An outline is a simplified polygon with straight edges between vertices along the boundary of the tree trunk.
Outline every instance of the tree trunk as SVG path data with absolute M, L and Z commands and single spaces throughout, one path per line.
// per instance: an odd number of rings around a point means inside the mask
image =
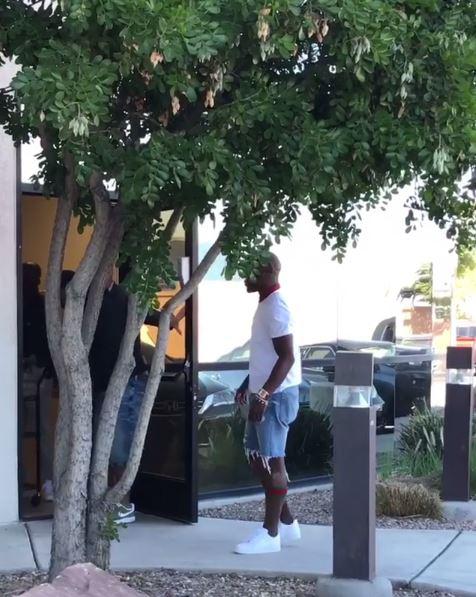
M 82 336 L 83 315 L 88 290 L 101 262 L 109 235 L 110 207 L 96 199 L 96 226 L 83 258 L 66 292 L 66 305 L 62 315 L 59 299 L 60 280 L 66 235 L 64 209 L 58 204 L 58 220 L 62 223 L 60 243 L 53 233 L 51 253 L 56 257 L 49 262 L 54 268 L 50 274 L 51 284 L 49 338 L 56 354 L 55 365 L 60 364 L 58 375 L 61 402 L 56 438 L 55 503 L 50 570 L 50 578 L 54 577 L 66 567 L 86 560 L 86 518 L 88 498 L 88 483 L 92 443 L 92 391 L 88 355 Z M 69 184 L 74 186 L 74 167 L 72 163 L 68 171 Z M 61 333 L 58 340 L 58 325 L 61 325 Z M 95 183 L 98 176 L 92 176 Z
M 106 394 L 99 422 L 99 428 L 93 442 L 92 409 L 92 391 L 88 355 L 98 316 L 105 271 L 117 250 L 123 230 L 111 225 L 111 210 L 95 196 L 96 210 L 96 226 L 84 257 L 72 281 L 68 286 L 64 314 L 59 307 L 59 281 L 67 229 L 65 223 L 71 212 L 62 214 L 61 242 L 56 250 L 52 273 L 56 279 L 49 284 L 53 291 L 50 309 L 49 335 L 60 367 L 60 406 L 56 444 L 56 489 L 50 572 L 51 578 L 73 563 L 89 561 L 104 569 L 109 568 L 110 540 L 117 538 L 117 529 L 112 519 L 114 503 L 119 502 L 130 489 L 138 470 L 151 410 L 164 368 L 171 312 L 189 298 L 220 252 L 221 238 L 212 246 L 188 282 L 164 308 L 160 323 L 161 328 L 145 394 L 141 408 L 128 463 L 122 478 L 114 488 L 108 489 L 107 484 L 108 463 L 120 401 L 132 368 L 131 359 L 134 341 L 146 312 L 137 306 L 137 297 L 130 297 L 128 322 L 119 357 Z M 181 211 L 177 210 L 167 230 L 169 235 L 180 219 Z M 98 176 L 91 178 L 93 195 L 97 188 Z M 106 249 L 108 241 L 118 242 Z
M 93 443 L 93 451 L 88 484 L 89 496 L 87 531 L 87 560 L 100 567 L 107 567 L 109 559 L 109 543 L 115 534 L 115 530 L 109 519 L 113 506 L 106 504 L 105 496 L 108 489 L 108 467 L 117 419 L 122 397 L 134 367 L 133 350 L 134 344 L 146 314 L 145 308 L 138 308 L 137 297 L 130 295 L 128 303 L 128 312 L 126 326 L 119 353 L 104 399 L 97 426 L 97 430 Z
M 70 454 L 67 472 L 63 475 L 63 479 L 58 494 L 55 498 L 54 541 L 50 574 L 54 576 L 66 566 L 85 561 L 86 551 L 86 526 L 87 486 L 92 444 L 92 413 L 91 384 L 88 359 L 83 347 L 71 337 L 62 343 L 69 385 L 68 391 L 71 413 Z

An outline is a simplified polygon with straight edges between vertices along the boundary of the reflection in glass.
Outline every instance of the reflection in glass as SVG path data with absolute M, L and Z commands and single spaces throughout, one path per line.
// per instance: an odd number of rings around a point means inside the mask
M 257 480 L 253 477 L 244 453 L 243 444 L 245 421 L 239 408 L 235 403 L 235 394 L 247 374 L 247 371 L 226 370 L 209 372 L 201 371 L 199 375 L 199 488 L 202 493 L 242 488 L 258 485 Z M 319 391 L 319 384 L 311 381 L 308 376 L 300 386 L 300 408 L 297 419 L 291 426 L 288 438 L 286 464 L 291 480 L 295 480 L 328 474 L 331 470 L 332 446 L 332 433 L 331 416 L 333 384 L 327 381 L 327 385 L 330 390 L 330 402 Z M 316 378 L 316 372 L 313 370 L 311 377 Z M 313 407 L 309 400 L 313 394 Z
M 251 473 L 244 453 L 243 444 L 245 421 L 235 403 L 235 394 L 247 375 L 247 371 L 222 371 L 208 372 L 200 371 L 198 389 L 198 409 L 199 421 L 198 425 L 199 491 L 206 492 L 225 490 L 255 485 L 256 482 Z
M 447 372 L 447 383 L 457 385 L 473 385 L 474 381 L 474 371 L 471 369 L 449 369 Z
M 176 374 L 167 374 L 163 377 L 152 412 L 141 463 L 141 473 L 156 475 L 163 477 L 181 480 L 185 479 L 185 448 L 186 444 L 185 407 L 185 374 L 181 372 Z
M 370 408 L 371 404 L 371 386 L 335 386 L 334 391 L 334 407 Z

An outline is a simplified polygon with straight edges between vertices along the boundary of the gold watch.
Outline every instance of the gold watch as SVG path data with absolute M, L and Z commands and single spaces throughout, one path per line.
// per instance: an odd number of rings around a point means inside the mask
M 257 394 L 258 396 L 261 400 L 267 401 L 270 395 L 263 387 L 262 390 L 261 388 Z

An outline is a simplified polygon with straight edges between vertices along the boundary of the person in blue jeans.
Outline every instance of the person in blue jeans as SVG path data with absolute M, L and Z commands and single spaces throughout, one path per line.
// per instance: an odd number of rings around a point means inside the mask
M 93 414 L 95 430 L 104 398 L 119 352 L 126 324 L 128 305 L 128 294 L 123 287 L 114 283 L 112 268 L 108 285 L 105 291 L 89 358 L 93 392 Z M 121 401 L 109 464 L 109 484 L 114 485 L 121 477 L 127 463 L 141 404 L 148 378 L 148 367 L 142 354 L 140 336 L 137 336 L 134 346 L 134 356 L 135 366 Z M 125 504 L 118 504 L 116 510 L 116 523 L 130 523 L 135 521 L 135 507 L 127 499 Z M 158 326 L 160 311 L 153 311 L 146 316 L 145 324 Z M 173 317 L 171 323 L 171 328 L 179 332 L 179 317 Z
M 299 525 L 291 513 L 286 498 L 288 487 L 288 479 L 285 463 L 286 442 L 290 424 L 296 419 L 299 407 L 299 386 L 301 382 L 301 364 L 299 347 L 295 339 L 293 319 L 290 310 L 280 289 L 279 280 L 281 265 L 277 256 L 271 253 L 256 276 L 245 280 L 248 293 L 259 293 L 259 304 L 253 321 L 250 348 L 249 376 L 237 393 L 236 399 L 241 405 L 248 404 L 249 410 L 245 431 L 244 445 L 251 467 L 260 480 L 265 493 L 265 517 L 263 526 L 257 529 L 249 538 L 235 547 L 235 552 L 241 554 L 258 554 L 281 551 L 281 546 L 297 542 L 301 536 Z

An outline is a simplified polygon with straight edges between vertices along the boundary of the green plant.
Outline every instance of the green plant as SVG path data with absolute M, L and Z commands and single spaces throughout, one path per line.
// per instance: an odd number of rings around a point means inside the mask
M 442 460 L 444 443 L 443 434 L 443 428 L 444 420 L 442 416 L 425 407 L 421 412 L 417 412 L 411 416 L 407 424 L 403 426 L 399 440 L 399 449 L 403 455 L 412 459 L 424 458 L 428 457 L 428 461 Z
M 412 484 L 408 485 L 401 483 L 379 483 L 377 487 L 376 499 L 377 511 L 377 516 L 404 517 L 418 516 L 427 518 L 438 519 L 442 518 L 442 509 L 440 500 L 438 494 L 428 489 L 420 484 Z
M 382 481 L 386 481 L 392 477 L 395 473 L 396 468 L 397 460 L 393 451 L 391 452 L 386 452 L 382 454 L 377 454 L 377 464 L 378 478 Z
M 112 510 L 107 512 L 104 523 L 102 529 L 102 535 L 105 540 L 110 543 L 114 541 L 120 542 L 119 530 L 119 526 L 115 521 L 116 517 L 116 512 Z M 124 528 L 126 528 L 126 525 L 119 525 Z
M 300 409 L 297 419 L 291 426 L 288 438 L 286 463 L 288 470 L 293 474 L 305 472 L 318 472 L 322 473 L 329 472 L 331 468 L 331 464 L 333 442 L 332 427 L 329 417 L 325 414 L 309 409 Z
M 378 477 L 382 482 L 394 480 L 403 479 L 407 482 L 411 482 L 412 478 L 418 479 L 420 483 L 425 484 L 425 486 L 436 489 L 440 487 L 441 483 L 442 467 L 442 460 L 433 454 L 417 454 L 413 456 L 400 453 L 390 453 L 381 458 L 378 467 Z
M 418 453 L 412 458 L 409 456 L 404 457 L 401 464 L 402 468 L 410 471 L 410 473 L 413 477 L 422 478 L 434 478 L 440 476 L 442 471 L 442 458 L 434 453 L 424 453 L 420 454 Z

